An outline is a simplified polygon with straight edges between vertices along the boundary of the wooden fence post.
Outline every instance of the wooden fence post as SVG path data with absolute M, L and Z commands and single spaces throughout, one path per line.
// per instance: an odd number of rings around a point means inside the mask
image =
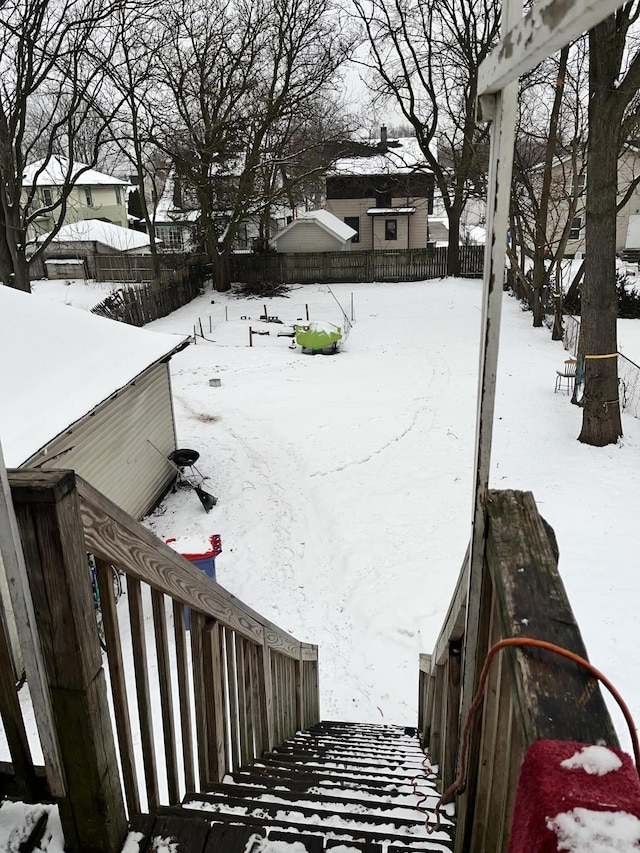
M 42 640 L 44 663 L 51 691 L 53 713 L 67 785 L 67 795 L 59 804 L 66 849 L 79 852 L 114 853 L 120 849 L 127 825 L 98 637 L 91 587 L 74 473 L 70 471 L 23 472 L 19 482 L 14 481 L 12 491 L 33 596 L 37 625 Z

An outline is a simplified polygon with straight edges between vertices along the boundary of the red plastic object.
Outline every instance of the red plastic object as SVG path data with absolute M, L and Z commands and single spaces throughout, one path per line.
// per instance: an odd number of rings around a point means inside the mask
M 199 560 L 206 560 L 219 555 L 222 551 L 222 547 L 221 536 L 217 534 L 213 534 L 209 538 L 211 545 L 211 549 L 202 552 L 197 554 L 193 553 L 187 553 L 180 551 L 181 555 L 191 562 L 195 562 Z M 171 545 L 177 541 L 176 538 L 171 538 L 166 540 L 166 544 Z
M 630 756 L 620 750 L 608 747 L 623 762 L 621 767 L 603 775 L 591 774 L 580 768 L 564 768 L 560 763 L 572 757 L 587 745 L 573 742 L 543 740 L 533 743 L 526 754 L 521 769 L 507 853 L 557 853 L 560 849 L 556 832 L 547 826 L 547 821 L 576 808 L 602 812 L 625 812 L 640 818 L 640 781 L 634 764 Z

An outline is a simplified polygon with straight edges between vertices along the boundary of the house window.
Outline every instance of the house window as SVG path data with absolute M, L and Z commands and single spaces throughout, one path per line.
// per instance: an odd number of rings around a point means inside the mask
M 87 206 L 91 207 L 93 205 L 92 198 L 92 193 L 91 188 L 87 186 L 87 187 L 84 188 L 85 194 L 85 198 Z
M 385 222 L 385 241 L 393 241 L 397 240 L 397 219 L 386 219 Z
M 569 237 L 570 240 L 576 240 L 580 239 L 580 233 L 581 229 L 582 221 L 581 217 L 575 217 L 572 219 Z
M 351 239 L 352 244 L 359 243 L 359 230 L 360 218 L 357 216 L 348 216 L 344 218 L 344 223 L 348 226 L 354 229 L 356 233 Z
M 165 250 L 182 250 L 184 247 L 184 235 L 182 226 L 157 226 L 155 229 L 156 239 L 163 242 Z
M 44 205 L 48 206 L 52 205 L 53 200 L 52 196 L 52 192 L 51 188 L 45 187 L 42 191 Z
M 576 198 L 581 196 L 585 193 L 586 187 L 586 173 L 584 172 L 577 176 L 577 182 L 576 180 L 576 176 L 574 176 L 574 181 L 571 188 L 571 196 Z
M 113 189 L 115 189 L 116 204 L 119 205 L 123 202 L 122 201 L 121 191 L 120 187 L 117 186 Z

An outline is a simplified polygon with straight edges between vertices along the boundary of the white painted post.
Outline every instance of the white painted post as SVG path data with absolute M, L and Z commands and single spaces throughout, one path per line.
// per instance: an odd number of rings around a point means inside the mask
M 8 582 L 11 604 L 15 615 L 17 631 L 28 679 L 29 688 L 44 758 L 48 785 L 53 796 L 63 798 L 66 793 L 63 771 L 53 717 L 49 688 L 46 679 L 44 665 L 20 537 L 12 502 L 2 448 L 0 443 L 0 551 Z
M 464 726 L 472 701 L 477 674 L 477 663 L 480 595 L 486 534 L 486 504 L 488 491 L 500 323 L 517 98 L 518 78 L 541 61 L 607 17 L 623 4 L 623 0 L 538 0 L 524 18 L 522 0 L 504 0 L 501 43 L 479 68 L 479 100 L 483 119 L 492 121 L 483 291 L 482 332 L 479 374 L 474 475 L 474 497 L 462 698 L 461 713 Z

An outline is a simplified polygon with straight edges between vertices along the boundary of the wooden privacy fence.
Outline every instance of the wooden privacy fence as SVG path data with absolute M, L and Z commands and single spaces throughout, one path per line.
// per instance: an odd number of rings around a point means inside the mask
M 191 259 L 187 265 L 174 269 L 162 268 L 162 283 L 158 284 L 145 280 L 138 284 L 125 286 L 113 292 L 104 300 L 92 309 L 93 313 L 136 326 L 142 326 L 156 319 L 166 316 L 191 301 L 202 292 L 208 272 L 207 266 L 200 259 Z M 149 258 L 141 258 L 137 260 L 149 262 Z M 112 280 L 121 281 L 117 278 Z
M 478 674 L 488 651 L 500 639 L 523 636 L 548 641 L 587 658 L 583 642 L 557 569 L 558 552 L 553 531 L 539 515 L 531 492 L 491 491 L 488 507 L 488 529 L 480 600 L 468 603 L 480 611 L 480 633 L 477 649 L 468 648 L 464 640 L 468 558 L 464 562 L 449 610 L 432 655 L 420 655 L 419 724 L 433 763 L 440 765 L 443 792 L 455 780 L 458 770 L 460 729 L 461 679 L 465 656 L 474 656 Z M 491 665 L 481 708 L 476 714 L 471 731 L 464 792 L 457 797 L 456 852 L 506 851 L 521 763 L 528 747 L 536 740 L 548 739 L 619 745 L 597 682 L 583 668 L 545 650 L 508 648 L 498 652 Z
M 294 253 L 289 254 L 279 253 L 231 254 L 231 280 L 248 284 L 254 284 L 268 281 L 283 284 L 330 283 L 351 282 L 355 283 L 413 281 L 441 277 L 447 274 L 447 248 L 428 249 Z M 484 246 L 460 247 L 461 276 L 480 278 L 483 270 Z
M 186 791 L 201 791 L 293 734 L 319 721 L 317 646 L 299 642 L 235 598 L 71 471 L 10 471 L 9 479 L 20 530 L 54 704 L 54 713 L 67 780 L 67 794 L 60 806 L 68 848 L 114 853 L 126 827 L 123 794 L 130 817 L 140 812 L 143 798 L 149 810 L 178 802 Z M 86 552 L 95 554 L 107 650 L 109 682 L 116 736 L 114 740 Z M 112 564 L 126 574 L 126 595 L 116 609 L 111 570 Z M 126 661 L 133 657 L 134 679 L 128 680 Z M 190 630 L 185 631 L 185 606 L 189 610 Z M 122 640 L 130 634 L 130 652 Z M 138 734 L 140 755 L 133 745 Z M 159 718 L 154 730 L 154 712 Z

